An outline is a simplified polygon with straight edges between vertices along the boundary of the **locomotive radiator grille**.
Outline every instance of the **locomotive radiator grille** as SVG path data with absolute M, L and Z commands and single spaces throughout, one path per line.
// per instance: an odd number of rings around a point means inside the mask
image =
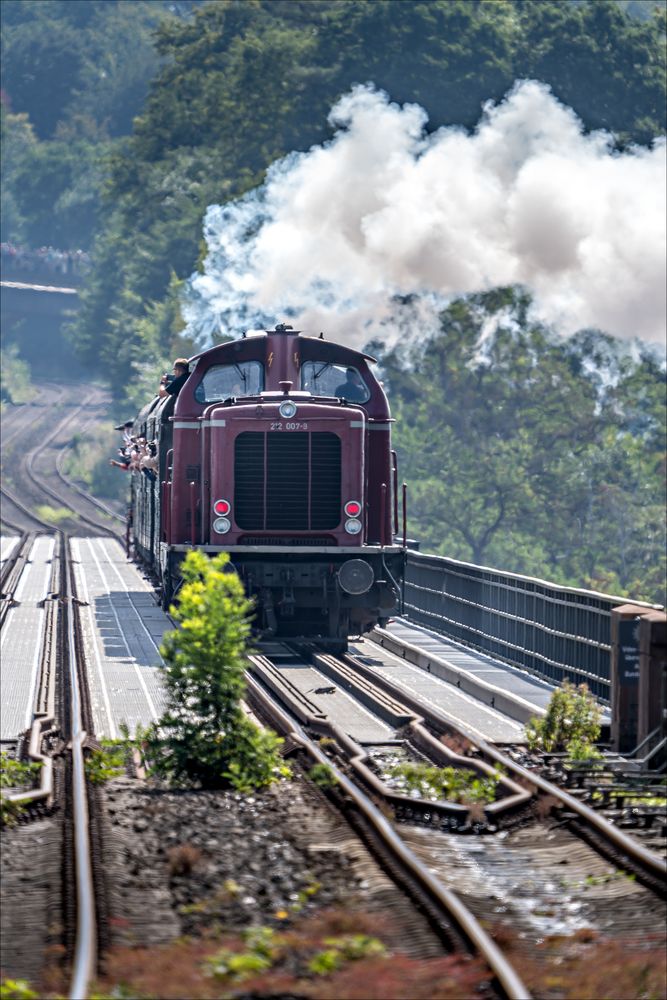
M 297 531 L 330 530 L 338 526 L 341 515 L 341 440 L 332 432 L 266 432 L 247 431 L 239 434 L 235 441 L 235 487 L 234 510 L 236 523 L 243 530 Z

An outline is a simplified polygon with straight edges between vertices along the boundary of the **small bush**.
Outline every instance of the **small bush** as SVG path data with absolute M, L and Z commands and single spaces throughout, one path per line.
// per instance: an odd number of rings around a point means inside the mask
M 324 790 L 333 788 L 337 783 L 336 777 L 331 767 L 323 763 L 316 763 L 308 772 L 308 777 L 319 787 Z
M 180 591 L 179 605 L 169 609 L 181 628 L 165 634 L 161 651 L 165 661 L 163 673 L 168 707 L 161 720 L 146 733 L 146 750 L 154 771 L 176 785 L 195 784 L 205 788 L 232 787 L 242 792 L 265 786 L 291 772 L 278 753 L 283 741 L 271 731 L 261 729 L 242 712 L 241 702 L 245 689 L 246 652 L 250 636 L 252 602 L 246 598 L 242 583 L 236 574 L 227 572 L 228 554 L 222 553 L 211 559 L 200 551 L 190 551 L 181 566 L 184 583 Z
M 226 948 L 220 950 L 206 962 L 207 971 L 216 978 L 229 978 L 235 980 L 242 980 L 271 968 L 275 961 L 279 957 L 283 943 L 283 938 L 277 935 L 270 927 L 251 927 L 242 935 L 246 946 L 244 951 L 236 952 Z
M 41 768 L 40 762 L 22 762 L 15 759 L 4 751 L 0 753 L 0 788 L 19 788 L 32 785 L 35 778 Z
M 311 960 L 308 967 L 311 972 L 318 975 L 328 975 L 342 967 L 347 962 L 354 961 L 365 958 L 386 956 L 386 948 L 379 939 L 363 934 L 349 934 L 339 937 L 325 938 L 324 942 L 328 947 L 315 955 Z
M 93 784 L 102 784 L 107 781 L 125 774 L 128 751 L 128 743 L 123 740 L 103 740 L 100 748 L 87 753 L 85 760 L 85 770 L 87 779 Z
M 4 402 L 9 402 L 15 405 L 19 405 L 31 401 L 36 395 L 36 391 L 31 383 L 29 366 L 19 355 L 19 346 L 15 343 L 5 343 L 0 352 L 0 399 Z
M 579 760 L 592 759 L 599 755 L 593 745 L 600 735 L 601 710 L 585 683 L 577 687 L 566 680 L 562 686 L 553 692 L 544 718 L 532 718 L 526 726 L 526 741 L 529 749 L 547 752 L 568 752 L 571 758 Z
M 398 779 L 407 791 L 415 791 L 424 798 L 467 804 L 492 802 L 496 799 L 499 773 L 492 775 L 481 775 L 467 768 L 442 767 L 422 762 L 410 761 L 396 765 L 390 772 L 393 777 Z
M 0 752 L 0 788 L 14 789 L 31 788 L 39 772 L 42 765 L 38 762 L 25 763 L 14 759 L 5 752 Z M 5 826 L 12 826 L 24 812 L 25 807 L 22 803 L 14 802 L 4 796 L 0 796 L 0 823 Z

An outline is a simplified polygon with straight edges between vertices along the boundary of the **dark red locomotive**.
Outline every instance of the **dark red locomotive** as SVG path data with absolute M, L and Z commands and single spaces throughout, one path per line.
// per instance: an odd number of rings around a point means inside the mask
M 140 473 L 133 474 L 133 531 L 137 554 L 154 568 L 161 581 L 164 604 L 169 602 L 180 584 L 179 564 L 193 545 L 211 553 L 227 550 L 249 593 L 257 597 L 258 628 L 272 635 L 326 639 L 333 647 L 342 648 L 350 635 L 363 633 L 396 611 L 400 601 L 405 551 L 393 542 L 398 528 L 397 473 L 395 453 L 391 450 L 390 413 L 384 391 L 368 366 L 373 359 L 355 350 L 279 326 L 273 331 L 252 335 L 210 349 L 191 361 L 191 373 L 177 398 L 156 399 L 138 416 L 134 431 L 158 442 L 160 476 L 155 484 Z

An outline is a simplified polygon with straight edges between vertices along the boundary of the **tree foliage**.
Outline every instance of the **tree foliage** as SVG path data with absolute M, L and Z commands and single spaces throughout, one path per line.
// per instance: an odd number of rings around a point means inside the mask
M 379 357 L 397 421 L 393 440 L 410 490 L 410 531 L 427 551 L 561 582 L 663 603 L 665 571 L 664 516 L 665 494 L 665 369 L 648 350 L 635 356 L 626 345 L 592 330 L 565 341 L 530 319 L 530 300 L 521 289 L 509 288 L 456 300 L 440 315 L 440 329 L 420 342 L 402 342 L 390 351 L 377 342 L 369 349 Z
M 202 218 L 209 203 L 225 203 L 256 185 L 276 157 L 327 140 L 327 111 L 353 84 L 371 81 L 397 101 L 422 103 L 432 125 L 476 126 L 483 101 L 500 99 L 517 78 L 541 78 L 590 128 L 610 128 L 622 142 L 646 143 L 665 131 L 665 4 L 646 18 L 631 17 L 615 0 L 530 0 L 221 0 L 209 3 L 94 0 L 4 0 L 3 14 L 3 85 L 10 108 L 3 118 L 3 239 L 93 247 L 93 268 L 72 333 L 81 360 L 109 379 L 117 395 L 139 400 L 167 357 L 186 353 L 178 290 L 202 257 Z M 600 333 L 584 333 L 565 344 L 529 320 L 526 296 L 503 289 L 453 302 L 428 344 L 382 354 L 399 420 L 398 445 L 411 486 L 414 527 L 428 549 L 566 582 L 663 600 L 664 371 L 647 353 L 633 359 Z M 489 319 L 497 332 L 485 336 Z
M 167 711 L 148 735 L 148 754 L 155 771 L 177 784 L 198 784 L 205 788 L 229 786 L 242 790 L 268 785 L 280 775 L 289 773 L 277 751 L 282 742 L 273 732 L 259 729 L 243 712 L 241 701 L 245 688 L 246 650 L 250 634 L 251 602 L 245 596 L 241 582 L 235 572 L 227 571 L 230 556 L 223 552 L 210 560 L 201 550 L 188 553 L 182 565 L 183 584 L 178 605 L 169 609 L 181 628 L 165 634 L 161 652 L 165 661 L 164 680 L 168 704 Z
M 201 251 L 202 218 L 206 207 L 238 196 L 257 184 L 272 161 L 293 150 L 303 150 L 327 138 L 327 115 L 334 102 L 354 84 L 371 81 L 399 102 L 416 101 L 425 106 L 432 127 L 450 124 L 475 127 L 484 101 L 500 99 L 517 79 L 536 75 L 574 108 L 589 128 L 611 128 L 624 140 L 645 142 L 664 131 L 664 51 L 661 22 L 628 18 L 612 0 L 581 3 L 449 0 L 403 3 L 357 0 L 219 0 L 196 9 L 191 19 L 163 21 L 156 33 L 160 67 L 133 132 L 113 156 L 104 223 L 95 250 L 95 271 L 86 291 L 74 334 L 83 360 L 108 372 L 114 384 L 122 384 L 126 361 L 119 356 L 122 340 L 155 303 L 164 300 L 172 275 L 181 281 L 195 270 Z M 169 354 L 172 342 L 162 336 L 158 350 Z

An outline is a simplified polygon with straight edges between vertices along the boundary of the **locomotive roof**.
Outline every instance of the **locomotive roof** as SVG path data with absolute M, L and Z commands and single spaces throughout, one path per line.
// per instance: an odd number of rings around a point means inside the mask
M 370 355 L 334 341 L 329 341 L 322 338 L 303 335 L 299 331 L 278 329 L 268 331 L 254 332 L 250 335 L 222 342 L 189 358 L 190 364 L 208 355 L 213 355 L 222 348 L 232 345 L 238 345 L 246 341 L 254 341 L 269 334 L 281 336 L 287 335 L 296 337 L 298 341 L 318 346 L 318 358 L 324 361 L 329 360 L 343 363 L 352 362 L 361 358 L 373 364 L 377 364 L 377 359 Z

